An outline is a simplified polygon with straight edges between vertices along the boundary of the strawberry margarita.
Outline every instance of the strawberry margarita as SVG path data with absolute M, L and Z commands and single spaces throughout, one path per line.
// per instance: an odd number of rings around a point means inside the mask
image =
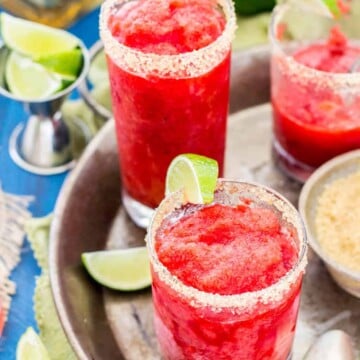
M 149 230 L 147 239 L 152 269 L 155 329 L 163 356 L 168 360 L 214 359 L 261 360 L 286 360 L 290 356 L 299 305 L 302 277 L 306 263 L 306 240 L 298 213 L 288 202 L 270 190 L 256 185 L 219 180 L 214 202 L 208 205 L 185 204 L 183 194 L 176 193 L 165 199 L 157 210 Z
M 232 2 L 227 0 L 138 0 L 125 2 L 124 0 L 107 0 L 102 7 L 101 20 L 101 35 L 107 56 L 115 121 L 121 171 L 124 205 L 135 222 L 142 226 L 142 217 L 158 205 L 164 196 L 164 185 L 167 167 L 177 154 L 192 152 L 208 156 L 217 160 L 222 171 L 224 159 L 226 120 L 228 112 L 231 41 L 235 27 L 235 17 Z
M 360 147 L 360 73 L 360 49 L 360 45 L 352 42 L 335 26 L 330 31 L 328 38 L 297 47 L 290 53 L 286 54 L 281 47 L 281 39 L 273 38 L 272 77 L 272 99 L 275 139 L 274 148 L 280 158 L 286 162 L 290 173 L 298 167 L 299 173 L 294 176 L 304 181 L 313 170 L 328 160 L 340 154 Z M 283 23 L 273 25 L 283 27 Z M 359 66 L 356 68 L 357 61 Z

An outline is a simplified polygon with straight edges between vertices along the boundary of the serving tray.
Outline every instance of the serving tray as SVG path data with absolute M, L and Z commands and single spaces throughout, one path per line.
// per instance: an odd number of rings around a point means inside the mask
M 115 292 L 101 287 L 89 277 L 81 264 L 80 253 L 88 251 L 144 245 L 144 230 L 137 228 L 125 213 L 120 200 L 120 184 L 116 142 L 113 121 L 109 121 L 88 147 L 76 167 L 70 175 L 60 193 L 51 230 L 50 255 L 50 272 L 54 298 L 63 327 L 75 352 L 80 359 L 117 359 L 136 360 L 160 359 L 152 323 L 151 289 L 132 293 Z M 297 183 L 289 180 L 275 168 L 271 158 L 271 106 L 267 104 L 242 109 L 268 100 L 269 92 L 268 63 L 268 48 L 261 48 L 236 54 L 233 59 L 230 108 L 233 114 L 229 117 L 225 169 L 226 178 L 253 181 L 267 185 L 280 192 L 296 206 L 301 186 Z M 293 360 L 300 360 L 316 337 L 327 330 L 335 328 L 346 330 L 356 341 L 360 335 L 360 301 L 344 292 L 334 284 L 321 262 L 311 251 L 309 262 L 304 280 L 301 305 L 293 352 Z

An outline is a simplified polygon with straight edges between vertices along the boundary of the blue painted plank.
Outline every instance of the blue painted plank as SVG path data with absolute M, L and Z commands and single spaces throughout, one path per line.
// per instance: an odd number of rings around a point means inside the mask
M 59 191 L 67 174 L 62 174 L 54 176 L 40 176 L 28 173 L 19 168 L 14 164 L 9 156 L 8 149 L 9 138 L 15 126 L 25 118 L 26 114 L 21 104 L 4 98 L 0 96 L 0 182 L 4 191 L 21 195 L 34 195 L 34 200 L 30 208 L 32 215 L 36 217 L 43 216 L 53 211 Z M 17 290 L 12 302 L 8 321 L 5 327 L 3 335 L 0 340 L 0 359 L 15 359 L 16 347 L 19 338 L 28 326 L 36 327 L 33 309 L 33 297 L 35 278 L 40 272 L 28 242 L 26 240 L 22 249 L 21 262 L 12 274 L 12 280 L 16 282 Z M 98 40 L 98 20 L 99 12 L 97 8 L 69 28 L 71 32 L 80 37 L 88 48 Z

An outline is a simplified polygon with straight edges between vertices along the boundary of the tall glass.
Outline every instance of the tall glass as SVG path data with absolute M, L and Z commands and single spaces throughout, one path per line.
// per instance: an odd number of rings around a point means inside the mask
M 354 39 L 360 38 L 360 27 L 350 25 L 360 21 L 353 16 L 346 16 L 341 20 L 326 18 L 286 4 L 275 8 L 271 21 L 270 36 L 272 48 L 271 71 L 271 95 L 273 111 L 274 151 L 275 159 L 282 170 L 292 177 L 300 181 L 304 182 L 316 168 L 328 160 L 340 154 L 360 147 L 360 42 Z M 355 5 L 356 1 L 350 2 Z
M 186 211 L 184 194 L 180 192 L 172 194 L 163 201 L 156 211 L 148 230 L 147 240 L 153 279 L 152 288 L 155 329 L 162 353 L 166 360 L 216 359 L 257 360 L 269 359 L 274 360 L 290 359 L 292 345 L 299 305 L 301 284 L 306 262 L 306 239 L 303 226 L 299 214 L 290 203 L 274 191 L 258 185 L 224 180 L 219 180 L 213 203 L 218 203 L 231 207 L 244 204 L 259 206 L 271 211 L 279 220 L 284 232 L 290 234 L 291 243 L 295 243 L 296 255 L 293 266 L 272 285 L 253 291 L 227 295 L 199 290 L 186 284 L 165 267 L 158 257 L 158 232 L 166 218 L 175 223 L 181 218 L 176 211 Z M 263 259 L 274 256 L 274 253 L 265 253 L 261 246 L 257 248 Z M 227 230 L 234 231 L 235 220 L 228 218 Z M 227 272 L 235 272 L 234 268 L 229 260 Z M 238 249 L 239 252 L 233 252 L 234 262 L 238 258 L 242 249 Z M 214 266 L 224 266 L 224 262 L 217 264 L 210 260 Z M 199 281 L 196 274 L 188 274 L 195 278 L 195 282 Z M 205 252 L 197 256 L 206 257 Z M 221 277 L 215 281 L 221 281 L 225 278 Z M 185 242 L 183 238 L 177 240 Z M 218 232 L 215 236 L 221 236 Z M 182 254 L 178 254 L 180 260 Z
M 164 185 L 167 168 L 173 158 L 180 153 L 197 153 L 216 159 L 222 172 L 224 160 L 226 121 L 228 113 L 231 41 L 235 30 L 235 17 L 232 0 L 215 1 L 225 20 L 225 28 L 217 39 L 208 45 L 197 50 L 173 55 L 164 55 L 144 52 L 124 45 L 114 38 L 108 25 L 110 15 L 124 5 L 125 0 L 106 0 L 101 8 L 100 31 L 107 56 L 120 162 L 124 205 L 129 214 L 138 225 L 146 228 L 153 210 L 160 202 L 164 196 Z

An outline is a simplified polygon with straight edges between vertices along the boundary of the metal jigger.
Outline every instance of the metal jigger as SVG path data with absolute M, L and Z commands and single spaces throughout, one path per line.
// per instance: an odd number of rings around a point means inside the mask
M 39 100 L 27 100 L 19 98 L 6 90 L 4 86 L 0 86 L 0 94 L 12 99 L 23 103 L 26 111 L 30 114 L 27 120 L 16 127 L 10 138 L 9 145 L 9 153 L 14 162 L 20 167 L 32 173 L 43 175 L 51 175 L 63 172 L 74 166 L 74 158 L 72 148 L 72 133 L 64 120 L 60 109 L 67 96 L 83 81 L 89 70 L 89 54 L 83 43 L 79 41 L 79 45 L 83 55 L 83 65 L 81 73 L 75 81 L 69 86 L 63 90 L 54 94 L 48 98 Z M 78 127 L 83 133 L 84 139 L 88 139 L 88 135 L 84 132 L 84 128 L 79 122 Z M 1 47 L 0 51 L 6 51 L 6 47 Z M 0 74 L 3 78 L 4 74 Z

